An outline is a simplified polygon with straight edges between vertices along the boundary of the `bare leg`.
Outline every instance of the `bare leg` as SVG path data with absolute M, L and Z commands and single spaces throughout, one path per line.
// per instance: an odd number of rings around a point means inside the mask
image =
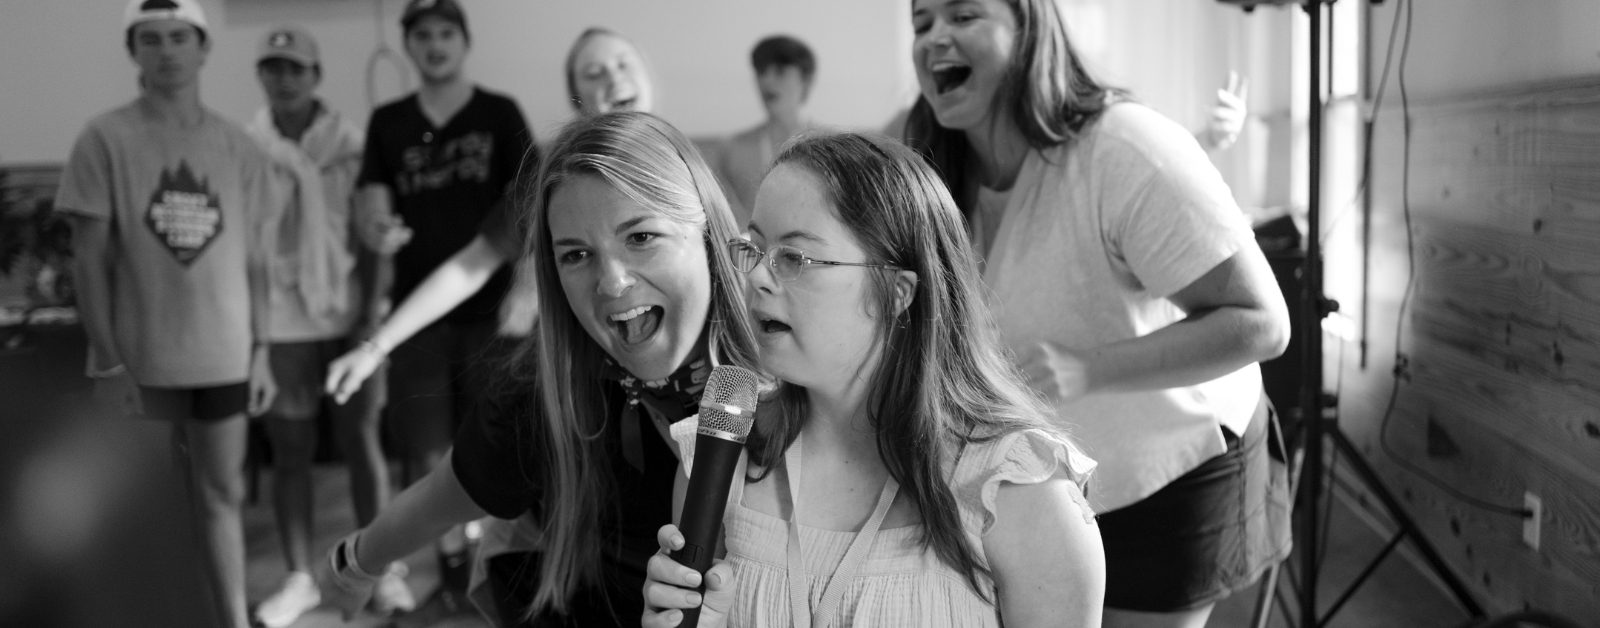
M 275 511 L 280 537 L 290 572 L 310 572 L 310 543 L 313 518 L 313 502 L 311 469 L 316 443 L 316 422 L 312 419 L 289 419 L 274 417 L 266 421 L 267 432 L 273 448 L 274 462 L 273 490 Z
M 389 473 L 381 446 L 379 428 L 384 395 L 383 386 L 386 374 L 381 371 L 374 374 L 356 394 L 344 405 L 335 407 L 332 414 L 336 439 L 348 465 L 352 500 L 358 526 L 366 527 L 386 505 L 389 497 Z
M 191 511 L 200 534 L 206 569 L 220 614 L 221 625 L 236 628 L 248 628 L 245 589 L 245 550 L 240 509 L 244 493 L 243 465 L 245 458 L 248 423 L 242 414 L 216 421 L 185 420 L 175 424 L 175 448 L 191 489 Z
M 1102 623 L 1102 628 L 1204 628 L 1215 604 L 1209 604 L 1199 608 L 1170 613 L 1151 613 L 1105 608 Z

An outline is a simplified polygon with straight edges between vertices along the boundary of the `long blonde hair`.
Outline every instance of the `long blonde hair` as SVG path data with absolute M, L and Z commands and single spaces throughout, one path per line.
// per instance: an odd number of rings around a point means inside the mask
M 543 418 L 535 428 L 540 444 L 543 487 L 542 504 L 545 549 L 539 569 L 538 589 L 528 616 L 548 609 L 565 613 L 574 592 L 599 582 L 602 515 L 616 494 L 604 437 L 611 411 L 603 397 L 601 374 L 605 352 L 580 324 L 562 289 L 554 256 L 549 219 L 549 199 L 558 186 L 576 176 L 596 176 L 632 199 L 674 221 L 702 227 L 712 287 L 708 317 L 703 331 L 713 363 L 755 364 L 755 336 L 748 322 L 741 275 L 733 268 L 725 242 L 738 233 L 726 199 L 707 165 L 688 139 L 660 118 L 642 112 L 616 112 L 580 118 L 569 124 L 556 139 L 542 165 L 534 187 L 525 253 L 532 261 L 541 315 L 537 337 L 526 342 L 520 360 L 524 366 L 537 359 L 537 393 Z

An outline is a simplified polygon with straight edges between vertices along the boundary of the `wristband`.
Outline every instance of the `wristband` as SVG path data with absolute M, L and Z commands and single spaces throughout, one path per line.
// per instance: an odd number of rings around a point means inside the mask
M 332 572 L 343 581 L 371 582 L 380 578 L 381 574 L 372 574 L 360 567 L 356 557 L 356 545 L 362 530 L 357 530 L 340 541 L 329 554 Z
M 370 352 L 382 356 L 386 355 L 388 353 L 374 341 L 370 338 L 364 339 L 358 344 L 358 349 L 359 349 L 365 352 Z

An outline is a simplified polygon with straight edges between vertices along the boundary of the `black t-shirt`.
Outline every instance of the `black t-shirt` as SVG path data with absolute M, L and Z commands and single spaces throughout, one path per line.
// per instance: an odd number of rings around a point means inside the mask
M 395 281 L 391 297 L 399 303 L 438 266 L 474 239 L 493 206 L 508 194 L 509 184 L 516 178 L 525 155 L 534 160 L 532 136 L 515 100 L 476 87 L 470 100 L 442 127 L 436 127 L 424 114 L 415 93 L 376 109 L 370 120 L 359 184 L 385 184 L 393 193 L 395 210 L 413 233 L 413 239 L 395 255 Z M 510 282 L 510 271 L 502 267 L 483 288 L 444 318 L 455 323 L 491 319 Z
M 603 518 L 601 575 L 605 591 L 577 595 L 570 617 L 584 626 L 590 622 L 611 623 L 612 611 L 622 622 L 636 624 L 643 611 L 642 589 L 647 560 L 657 551 L 656 534 L 660 527 L 671 522 L 673 484 L 679 463 L 674 452 L 643 412 L 637 413 L 643 438 L 644 472 L 630 466 L 622 456 L 619 423 L 626 397 L 620 385 L 607 381 L 603 388 L 608 417 L 603 439 L 616 492 Z M 475 503 L 491 515 L 508 520 L 530 512 L 537 519 L 543 508 L 542 451 L 535 428 L 544 410 L 523 385 L 518 393 L 479 403 L 455 437 L 451 464 L 459 482 Z M 525 573 L 536 578 L 537 570 L 531 567 Z
M 520 258 L 523 252 L 525 234 L 524 226 L 521 222 L 522 214 L 519 205 L 528 202 L 530 199 L 516 199 L 513 194 L 508 196 L 495 205 L 480 225 L 479 234 L 501 255 L 507 259 L 514 260 Z

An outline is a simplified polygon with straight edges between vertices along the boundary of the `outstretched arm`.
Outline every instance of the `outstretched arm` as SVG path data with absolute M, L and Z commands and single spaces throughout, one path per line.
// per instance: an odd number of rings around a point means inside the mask
M 398 495 L 369 525 L 348 537 L 334 548 L 329 564 L 344 567 L 324 574 L 321 583 L 328 604 L 342 608 L 347 620 L 363 607 L 370 596 L 377 576 L 382 574 L 387 566 L 441 535 L 453 525 L 480 518 L 486 514 L 470 497 L 457 479 L 448 452 L 445 458 L 433 471 Z M 354 565 L 348 565 L 341 554 L 346 543 L 353 544 Z
M 378 367 L 393 348 L 442 317 L 481 289 L 506 260 L 481 234 L 436 269 L 420 284 L 365 343 L 335 360 L 329 367 L 326 388 L 340 404 L 353 395 Z

